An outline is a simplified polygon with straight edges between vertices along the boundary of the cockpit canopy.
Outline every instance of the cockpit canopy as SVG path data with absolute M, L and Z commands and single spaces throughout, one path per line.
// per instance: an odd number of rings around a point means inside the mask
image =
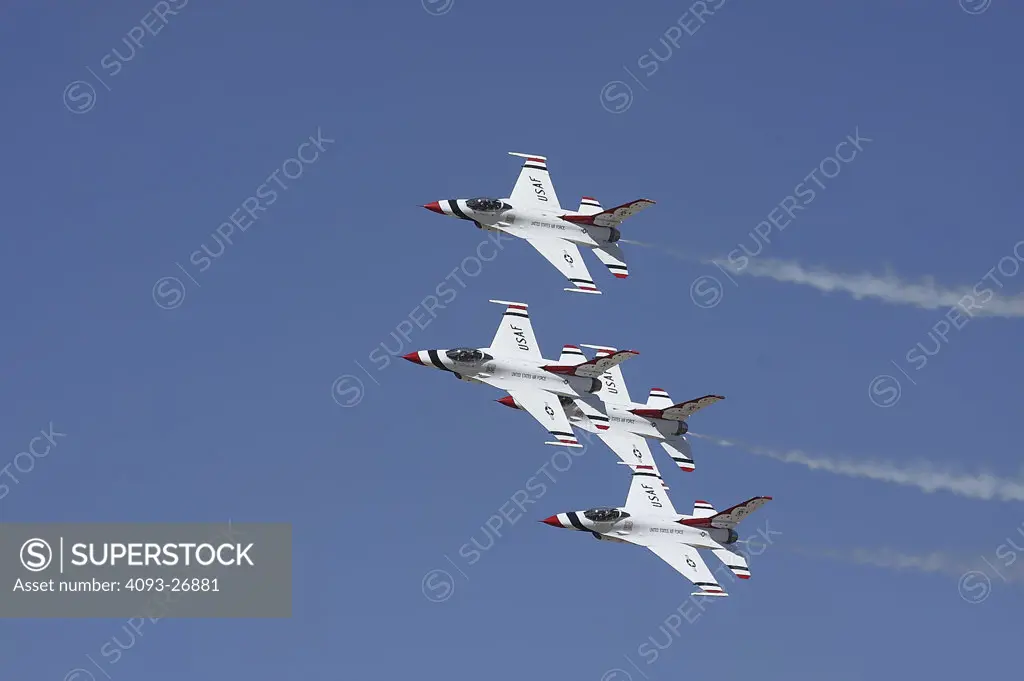
M 479 212 L 496 212 L 512 208 L 500 200 L 491 198 L 482 197 L 467 200 L 466 204 L 471 210 Z
M 728 544 L 732 544 L 738 541 L 739 537 L 738 533 L 733 529 L 730 528 L 728 531 L 728 539 L 723 543 Z
M 615 508 L 595 508 L 583 512 L 584 517 L 594 522 L 610 522 L 627 517 L 630 514 Z
M 451 350 L 445 353 L 448 358 L 456 362 L 465 363 L 475 363 L 480 362 L 486 359 L 490 359 L 490 356 L 477 349 L 467 348 L 460 348 Z

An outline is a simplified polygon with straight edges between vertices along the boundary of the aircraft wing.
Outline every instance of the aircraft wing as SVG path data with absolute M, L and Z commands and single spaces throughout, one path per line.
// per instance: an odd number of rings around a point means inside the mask
M 565 291 L 597 294 L 601 293 L 595 285 L 577 246 L 573 243 L 556 237 L 545 237 L 524 237 L 526 241 L 531 245 L 555 267 L 576 288 L 566 288 Z
M 701 590 L 691 595 L 710 596 L 728 596 L 725 590 L 720 586 L 702 558 L 698 550 L 692 546 L 670 539 L 671 535 L 667 534 L 662 538 L 656 539 L 646 546 L 656 555 L 670 565 Z
M 624 463 L 628 465 L 648 466 L 655 473 L 659 473 L 652 454 L 645 439 L 637 435 L 625 432 L 608 430 L 597 432 L 598 436 L 620 459 Z
M 543 359 L 536 340 L 528 310 L 528 304 L 522 303 L 494 300 L 488 302 L 507 305 L 502 319 L 490 346 L 491 349 L 514 356 L 520 356 L 531 359 Z
M 544 442 L 549 445 L 573 447 L 582 447 L 575 436 L 564 410 L 559 401 L 558 396 L 543 390 L 526 388 L 506 390 L 518 405 L 527 412 L 555 437 L 556 441 Z
M 561 210 L 546 164 L 546 157 L 515 152 L 508 152 L 514 156 L 525 158 L 520 174 L 509 198 L 512 204 L 517 207 L 526 206 L 554 211 Z

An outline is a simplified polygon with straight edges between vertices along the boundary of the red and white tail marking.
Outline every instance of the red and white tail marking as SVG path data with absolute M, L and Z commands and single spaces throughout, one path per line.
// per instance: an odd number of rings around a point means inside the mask
M 608 269 L 616 278 L 627 278 L 629 274 L 628 267 L 625 260 L 625 256 L 622 250 L 616 243 L 605 244 L 593 249 L 596 256 Z
M 717 512 L 709 502 L 702 500 L 696 500 L 694 504 L 692 516 L 695 518 L 705 518 L 714 516 Z
M 651 199 L 639 199 L 590 215 L 562 215 L 561 219 L 577 224 L 591 225 L 602 227 L 617 227 L 626 219 L 655 204 Z
M 693 472 L 695 469 L 695 463 L 691 455 L 691 450 L 688 441 L 681 437 L 669 441 L 663 441 L 660 443 L 662 447 L 683 472 Z
M 586 356 L 579 347 L 572 345 L 564 345 L 558 361 L 558 365 L 573 366 L 586 361 Z
M 635 415 L 674 421 L 684 421 L 698 411 L 725 398 L 718 395 L 707 395 L 702 397 L 673 405 L 664 409 L 640 408 L 629 410 Z
M 603 211 L 603 209 L 597 199 L 592 197 L 582 197 L 579 207 L 576 212 L 581 215 L 592 215 L 597 214 Z
M 647 407 L 653 409 L 665 409 L 672 406 L 673 404 L 668 392 L 660 388 L 652 388 L 649 393 L 649 396 L 647 402 Z
M 735 576 L 741 579 L 750 579 L 751 575 L 748 562 L 745 557 L 726 548 L 713 549 L 712 552 L 722 563 L 732 571 Z
M 639 354 L 636 350 L 617 351 L 613 354 L 601 357 L 601 356 L 576 365 L 548 365 L 541 368 L 547 371 L 557 374 L 593 378 L 599 378 L 611 368 L 630 358 Z
M 722 529 L 733 529 L 738 523 L 772 499 L 772 497 L 762 496 L 752 498 L 714 515 L 703 517 L 684 518 L 679 520 L 680 524 L 697 527 L 712 527 Z

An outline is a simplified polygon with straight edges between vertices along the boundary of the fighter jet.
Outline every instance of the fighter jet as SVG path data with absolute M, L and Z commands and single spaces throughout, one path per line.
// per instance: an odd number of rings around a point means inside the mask
M 574 434 L 562 404 L 599 390 L 604 386 L 599 377 L 613 367 L 639 353 L 632 351 L 620 351 L 594 360 L 569 364 L 547 360 L 541 355 L 525 303 L 491 300 L 506 307 L 501 323 L 489 347 L 423 350 L 412 352 L 403 356 L 407 361 L 453 373 L 458 379 L 474 383 L 483 383 L 505 390 L 518 406 L 532 415 L 556 440 L 544 443 L 557 446 L 582 447 Z
M 511 155 L 525 158 L 519 177 L 509 197 L 441 200 L 426 204 L 424 208 L 437 213 L 473 222 L 478 228 L 505 233 L 526 240 L 573 284 L 564 291 L 600 294 L 578 250 L 580 245 L 593 249 L 599 260 L 618 278 L 627 278 L 628 270 L 622 250 L 616 243 L 621 237 L 619 226 L 625 219 L 654 204 L 650 199 L 640 199 L 606 210 L 593 197 L 583 197 L 576 212 L 561 208 L 549 175 L 545 157 L 509 151 Z
M 690 444 L 685 436 L 689 428 L 686 419 L 699 410 L 725 398 L 718 395 L 708 395 L 674 405 L 667 392 L 660 388 L 651 388 L 647 404 L 633 403 L 618 365 L 611 366 L 601 377 L 604 386 L 600 391 L 563 402 L 563 408 L 571 424 L 596 435 L 615 452 L 625 464 L 651 458 L 646 438 L 658 440 L 671 459 L 685 472 L 692 472 L 695 468 Z M 559 360 L 561 365 L 571 365 L 585 362 L 587 358 L 578 346 L 565 345 Z M 619 350 L 612 347 L 582 344 L 583 347 L 597 350 L 596 361 L 615 355 Z M 519 408 L 514 399 L 509 396 L 498 401 L 506 406 Z
M 741 520 L 773 498 L 769 497 L 756 497 L 718 513 L 707 501 L 695 501 L 692 515 L 680 515 L 674 508 L 658 478 L 642 465 L 631 465 L 633 472 L 630 489 L 624 506 L 617 508 L 604 507 L 553 515 L 541 521 L 551 526 L 589 532 L 598 540 L 632 544 L 646 547 L 692 582 L 699 590 L 691 595 L 721 597 L 728 595 L 704 561 L 698 549 L 708 549 L 740 579 L 750 579 L 749 564 L 744 556 L 729 548 L 740 540 L 735 528 Z

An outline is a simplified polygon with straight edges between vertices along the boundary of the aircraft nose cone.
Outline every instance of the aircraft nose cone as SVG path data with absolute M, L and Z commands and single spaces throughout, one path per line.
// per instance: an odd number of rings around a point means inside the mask
M 414 351 L 402 356 L 404 360 L 405 359 L 411 362 L 422 365 L 424 363 L 420 360 L 418 351 Z
M 444 214 L 440 206 L 439 202 L 436 201 L 431 203 L 425 204 L 423 207 L 428 210 L 432 211 L 439 214 Z
M 541 522 L 550 525 L 554 527 L 562 528 L 563 526 L 559 520 L 558 521 L 557 515 L 553 515 L 549 517 L 540 521 Z

